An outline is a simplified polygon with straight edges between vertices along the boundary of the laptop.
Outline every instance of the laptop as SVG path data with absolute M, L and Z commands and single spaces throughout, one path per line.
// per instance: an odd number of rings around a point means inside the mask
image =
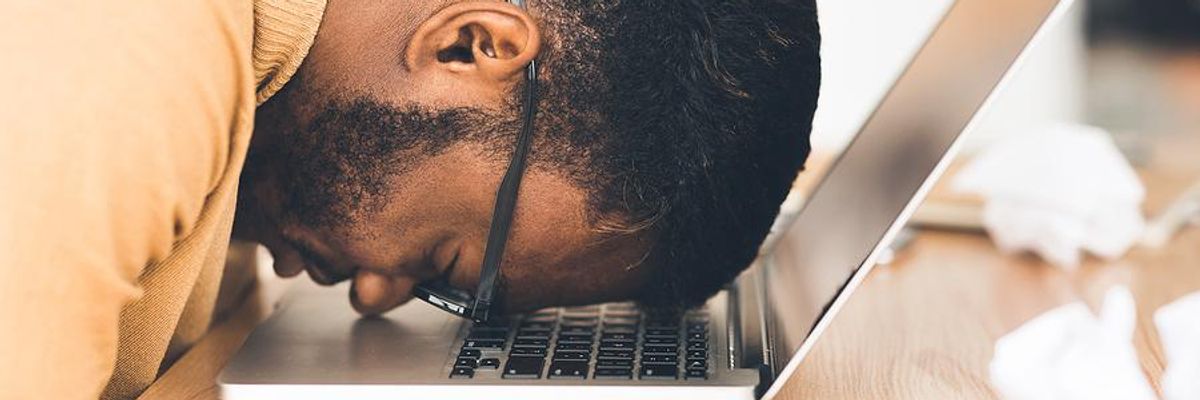
M 476 325 L 420 302 L 411 302 L 379 318 L 361 319 L 345 302 L 346 287 L 323 288 L 308 282 L 294 286 L 281 298 L 273 315 L 257 327 L 218 378 L 224 399 L 420 398 L 495 399 L 733 399 L 774 398 L 851 294 L 862 281 L 952 157 L 958 140 L 1037 34 L 1068 7 L 1068 0 L 958 0 L 953 4 L 900 77 L 799 211 L 785 217 L 771 247 L 738 280 L 695 310 L 646 309 L 630 302 L 546 309 Z

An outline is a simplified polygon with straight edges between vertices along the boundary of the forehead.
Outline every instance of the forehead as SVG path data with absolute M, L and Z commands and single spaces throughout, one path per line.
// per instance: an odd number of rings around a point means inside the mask
M 592 229 L 585 230 L 567 229 L 550 221 L 538 221 L 539 217 L 531 215 L 529 225 L 538 225 L 542 227 L 516 231 L 503 267 L 507 289 L 506 298 L 514 309 L 527 309 L 550 305 L 575 305 L 631 298 L 648 276 L 649 266 L 642 264 L 647 248 L 642 235 L 602 233 Z

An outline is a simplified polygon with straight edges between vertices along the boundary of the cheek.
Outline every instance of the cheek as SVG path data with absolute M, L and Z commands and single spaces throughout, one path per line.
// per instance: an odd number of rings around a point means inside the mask
M 450 223 L 440 223 L 423 216 L 415 216 L 405 212 L 384 211 L 375 215 L 366 222 L 354 225 L 350 229 L 342 230 L 335 238 L 347 255 L 357 266 L 373 270 L 384 274 L 402 274 L 431 278 L 442 268 L 448 265 L 454 255 L 457 232 Z M 430 210 L 413 210 L 411 211 L 425 211 L 429 216 Z
M 383 196 L 386 200 L 367 212 L 345 229 L 339 230 L 338 239 L 344 249 L 365 267 L 380 269 L 425 269 L 446 267 L 457 253 L 464 257 L 458 264 L 461 269 L 467 266 L 476 278 L 478 265 L 470 265 L 476 242 L 481 258 L 489 221 L 492 195 L 472 178 L 457 152 L 451 152 L 424 160 L 413 169 L 387 180 L 388 189 Z M 457 276 L 465 271 L 455 271 Z

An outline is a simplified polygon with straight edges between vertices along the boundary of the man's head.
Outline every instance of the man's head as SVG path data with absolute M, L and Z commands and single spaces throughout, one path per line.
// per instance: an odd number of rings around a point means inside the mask
M 460 288 L 472 290 L 477 280 L 496 190 L 521 126 L 520 97 L 526 65 L 536 57 L 541 67 L 534 140 L 503 265 L 504 301 L 515 309 L 631 298 L 684 305 L 702 301 L 749 264 L 809 151 L 808 139 L 819 83 L 818 28 L 813 0 L 596 1 L 537 0 L 523 10 L 500 1 L 394 2 L 345 3 L 331 0 L 315 43 L 296 77 L 260 109 L 239 203 L 238 233 L 264 242 L 277 258 L 276 271 L 291 276 L 305 269 L 319 281 L 354 278 L 353 304 L 363 312 L 380 312 L 407 300 L 413 284 L 443 276 Z

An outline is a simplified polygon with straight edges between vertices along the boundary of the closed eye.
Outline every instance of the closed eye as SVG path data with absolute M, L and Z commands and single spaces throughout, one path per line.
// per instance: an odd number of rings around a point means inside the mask
M 457 267 L 458 260 L 460 259 L 461 253 L 461 249 L 455 253 L 454 257 L 447 265 L 443 270 L 443 277 L 448 283 L 454 272 Z

